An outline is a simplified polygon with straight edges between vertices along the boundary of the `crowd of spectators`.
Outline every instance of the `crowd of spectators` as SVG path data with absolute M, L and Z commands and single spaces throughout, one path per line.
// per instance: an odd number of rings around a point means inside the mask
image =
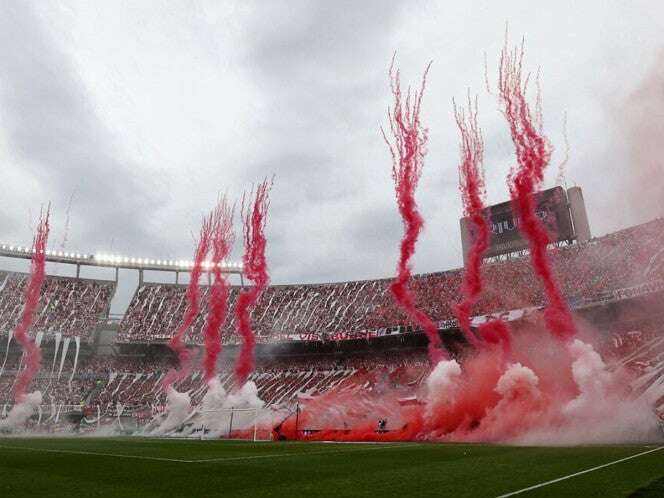
M 107 314 L 115 288 L 115 282 L 52 276 L 47 276 L 42 286 L 39 304 L 30 332 L 33 336 L 40 332 L 44 334 L 44 340 L 50 340 L 55 333 L 61 333 L 63 337 L 77 336 L 83 339 L 89 338 L 99 319 Z M 28 281 L 29 275 L 24 273 L 8 272 L 0 272 L 0 334 L 5 336 L 17 326 L 25 301 L 25 287 Z
M 39 390 L 42 394 L 42 405 L 79 405 L 86 402 L 88 396 L 96 384 L 102 380 L 94 376 L 76 375 L 70 380 L 70 372 L 64 372 L 59 378 L 57 375 L 43 372 L 35 379 L 30 387 L 30 391 Z M 6 372 L 0 379 L 0 411 L 7 405 L 13 405 L 14 401 L 13 389 L 16 378 L 17 377 Z
M 333 389 L 359 389 L 363 392 L 374 389 L 399 388 L 414 393 L 432 367 L 425 348 L 338 355 L 334 354 L 292 356 L 258 357 L 256 368 L 249 378 L 257 385 L 259 397 L 269 405 L 288 407 L 299 399 L 309 399 Z M 43 370 L 30 388 L 42 390 L 45 406 L 76 405 L 98 406 L 102 415 L 113 416 L 121 412 L 128 414 L 163 410 L 167 399 L 161 385 L 165 374 L 176 363 L 173 357 L 156 357 L 138 354 L 129 356 L 95 356 L 83 358 L 73 377 L 71 363 L 67 363 L 61 377 Z M 646 319 L 635 330 L 629 326 L 605 334 L 604 341 L 598 345 L 603 356 L 609 365 L 625 364 L 629 369 L 639 375 L 657 368 L 664 357 L 664 337 L 658 324 Z M 207 391 L 200 365 L 196 364 L 191 373 L 174 386 L 179 392 L 189 392 L 193 405 L 198 405 Z M 11 391 L 17 373 L 11 369 L 0 376 L 0 405 L 12 405 Z M 222 385 L 229 392 L 234 386 L 233 363 L 221 361 L 219 377 Z M 657 341 L 657 351 L 650 345 Z M 633 354 L 639 351 L 647 353 L 639 356 Z
M 332 339 L 362 337 L 381 329 L 397 327 L 413 327 L 413 323 L 394 302 L 389 291 L 389 279 L 337 283 L 270 286 L 262 295 L 253 311 L 252 322 L 259 342 L 276 342 L 289 339 Z M 654 221 L 582 243 L 554 248 L 550 251 L 557 277 L 568 300 L 572 303 L 593 301 L 614 290 L 664 278 L 664 219 Z M 181 320 L 186 307 L 186 285 L 147 283 L 138 288 L 120 325 L 119 341 L 142 342 L 165 341 L 171 337 Z M 543 288 L 534 274 L 529 256 L 485 264 L 483 268 L 485 287 L 480 300 L 473 312 L 479 315 L 545 304 Z M 435 321 L 454 320 L 453 306 L 460 300 L 464 269 L 418 275 L 413 278 L 411 287 L 416 297 L 416 305 Z M 238 343 L 233 312 L 240 288 L 234 285 L 230 289 L 228 312 L 221 331 L 224 343 Z M 202 286 L 202 309 L 187 336 L 188 343 L 202 344 L 202 328 L 207 316 L 207 286 Z
M 415 351 L 389 352 L 368 355 L 279 357 L 267 358 L 258 358 L 257 367 L 249 378 L 257 385 L 259 397 L 269 404 L 275 405 L 292 403 L 299 395 L 313 396 L 324 392 L 357 374 L 363 375 L 363 380 L 370 372 L 374 380 L 376 376 L 383 376 L 391 382 L 422 379 L 422 374 L 431 367 L 424 349 Z M 111 372 L 103 388 L 95 391 L 89 400 L 90 404 L 101 405 L 103 414 L 113 412 L 119 404 L 125 409 L 133 411 L 147 407 L 161 407 L 166 403 L 166 397 L 161 387 L 161 382 L 166 371 L 173 366 L 172 360 L 167 358 L 147 360 L 142 356 L 127 358 L 108 358 L 106 366 Z M 200 403 L 207 389 L 201 370 L 195 369 L 186 378 L 176 383 L 174 387 L 181 392 L 189 392 L 193 404 Z M 234 378 L 231 364 L 222 365 L 219 376 L 222 385 L 228 392 L 233 388 Z
M 127 356 L 95 356 L 83 359 L 72 377 L 72 364 L 68 362 L 60 376 L 43 369 L 28 390 L 42 390 L 43 405 L 99 405 L 103 414 L 117 413 L 118 405 L 130 411 L 163 406 L 167 400 L 160 384 L 167 370 L 176 365 L 173 357 L 150 358 L 143 355 Z M 310 356 L 258 357 L 256 369 L 249 378 L 257 384 L 259 396 L 268 404 L 288 404 L 300 395 L 312 396 L 323 392 L 354 376 L 361 375 L 363 380 L 370 375 L 374 383 L 376 378 L 385 378 L 392 382 L 418 379 L 431 367 L 424 349 L 356 355 L 332 356 Z M 194 368 L 190 375 L 175 384 L 177 390 L 190 392 L 193 404 L 199 403 L 207 390 L 200 368 Z M 0 407 L 13 404 L 12 390 L 16 377 L 16 370 L 6 370 L 0 377 Z M 220 365 L 220 380 L 227 390 L 233 389 L 234 381 L 232 363 Z
M 403 327 L 410 330 L 414 326 L 392 300 L 389 290 L 390 279 L 338 283 L 269 286 L 253 309 L 252 322 L 260 342 L 272 342 L 300 337 L 334 338 L 363 337 L 367 332 Z M 609 293 L 664 280 L 664 220 L 660 219 L 583 243 L 554 248 L 550 251 L 557 277 L 568 300 L 573 304 L 601 300 Z M 67 359 L 60 375 L 48 366 L 44 367 L 30 389 L 41 389 L 46 405 L 92 404 L 102 406 L 104 413 L 112 413 L 120 405 L 137 409 L 165 404 L 161 383 L 165 372 L 175 364 L 171 357 L 148 357 L 139 353 L 134 356 L 96 356 L 81 358 L 73 375 L 71 359 Z M 257 384 L 261 398 L 271 404 L 289 403 L 299 396 L 314 396 L 354 378 L 375 384 L 379 379 L 393 383 L 419 382 L 431 366 L 423 350 L 361 355 L 344 355 L 259 358 L 251 378 Z M 88 338 L 100 318 L 106 315 L 115 289 L 115 282 L 48 276 L 42 288 L 40 302 L 31 335 L 42 332 L 48 341 L 55 334 Z M 148 283 L 139 286 L 120 325 L 119 340 L 126 342 L 162 342 L 170 338 L 180 322 L 186 306 L 186 285 Z M 545 304 L 543 289 L 534 274 L 528 256 L 514 259 L 488 263 L 482 268 L 486 286 L 473 313 L 478 315 Z M 411 283 L 418 307 L 436 321 L 453 320 L 453 306 L 459 299 L 463 278 L 463 269 L 414 276 Z M 22 310 L 27 274 L 0 271 L 0 333 L 5 335 L 14 328 Z M 611 335 L 605 346 L 607 357 L 624 358 L 651 341 L 662 340 L 657 328 L 641 323 L 632 329 Z M 20 360 L 11 356 L 0 378 L 0 405 L 12 404 L 12 390 Z M 179 391 L 189 391 L 194 403 L 199 403 L 207 390 L 201 372 L 196 370 L 175 386 Z M 232 285 L 222 335 L 224 343 L 237 342 L 233 310 L 241 288 Z M 187 336 L 189 344 L 202 344 L 201 331 L 207 316 L 207 286 L 202 286 L 202 308 Z M 220 377 L 227 390 L 233 386 L 232 365 L 222 365 Z M 652 369 L 658 358 L 647 360 L 630 360 L 630 369 Z

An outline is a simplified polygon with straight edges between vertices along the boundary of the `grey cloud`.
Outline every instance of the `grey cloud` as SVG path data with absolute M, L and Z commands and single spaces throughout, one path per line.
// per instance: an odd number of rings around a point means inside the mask
M 142 242 L 144 246 L 158 247 L 157 242 L 150 242 L 153 234 L 149 226 L 149 213 L 160 205 L 159 196 L 145 182 L 137 165 L 122 159 L 116 143 L 96 117 L 94 107 L 87 98 L 85 88 L 65 55 L 59 52 L 41 24 L 41 20 L 26 2 L 3 2 L 0 8 L 0 93 L 3 121 L 12 146 L 33 178 L 50 194 L 65 199 L 76 189 L 77 243 L 82 244 L 106 244 L 110 239 Z M 34 199 L 35 206 L 46 199 Z

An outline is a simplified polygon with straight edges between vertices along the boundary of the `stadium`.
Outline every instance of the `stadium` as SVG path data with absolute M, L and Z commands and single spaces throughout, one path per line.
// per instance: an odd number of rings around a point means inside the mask
M 193 204 L 180 203 L 175 195 L 159 205 L 176 204 L 179 211 L 205 206 L 183 237 L 157 212 L 151 221 L 177 248 L 159 246 L 154 254 L 93 250 L 68 242 L 73 193 L 64 218 L 54 202 L 29 199 L 39 212 L 30 211 L 30 239 L 0 240 L 0 488 L 5 496 L 474 496 L 663 496 L 664 487 L 664 225 L 660 200 L 629 223 L 606 224 L 607 213 L 593 203 L 610 194 L 609 180 L 567 185 L 568 146 L 554 180 L 556 149 L 544 126 L 541 84 L 527 72 L 531 55 L 507 33 L 491 71 L 485 58 L 486 97 L 497 107 L 504 138 L 483 130 L 484 103 L 467 90 L 467 98 L 452 101 L 450 122 L 454 123 L 454 213 L 447 213 L 442 233 L 432 227 L 420 202 L 422 189 L 436 191 L 424 173 L 437 146 L 425 112 L 432 86 L 431 63 L 420 69 L 419 78 L 401 75 L 399 54 L 393 55 L 382 81 L 389 108 L 377 138 L 389 154 L 384 168 L 394 190 L 377 193 L 392 202 L 394 223 L 371 227 L 371 247 L 386 251 L 392 273 L 376 278 L 335 268 L 332 248 L 319 263 L 352 278 L 307 278 L 289 284 L 274 266 L 272 245 L 300 257 L 318 246 L 304 229 L 297 241 L 283 235 L 299 218 L 282 207 L 295 198 L 301 178 L 286 170 L 259 168 L 251 186 L 214 191 L 215 203 L 199 192 Z M 102 200 L 90 181 L 76 185 L 84 204 L 74 208 L 96 215 L 97 204 L 104 204 L 91 244 L 105 240 L 117 215 L 122 229 L 112 234 L 140 245 L 146 232 L 131 231 L 135 209 L 111 197 Z M 457 265 L 434 264 L 432 271 L 414 271 L 425 228 L 460 248 Z M 104 176 L 101 166 L 86 173 L 135 192 L 121 175 Z M 499 184 L 490 164 L 504 152 L 510 165 Z M 342 238 L 357 228 L 346 219 L 329 238 Z M 40 135 L 58 134 L 59 126 L 27 131 L 37 145 Z M 166 183 L 169 194 L 179 189 L 163 172 L 147 189 Z M 10 214 L 0 220 L 7 239 L 17 234 Z M 23 22 L 34 14 L 17 6 L 7 16 Z M 0 94 L 0 105 L 11 110 L 18 91 Z M 362 212 L 370 211 L 368 192 L 353 200 Z M 332 232 L 335 215 L 315 222 Z M 345 261 L 362 252 L 357 244 L 340 257 Z M 299 209 L 314 211 L 324 199 L 311 200 Z M 381 256 L 367 249 L 363 264 Z M 165 258 L 185 246 L 189 254 Z M 649 180 L 658 184 L 661 163 Z M 508 143 L 496 154 L 492 143 Z M 16 28 L 17 40 L 30 30 Z M 11 149 L 13 127 L 5 133 Z M 595 234 L 594 225 L 612 228 Z M 53 235 L 64 226 L 60 243 Z

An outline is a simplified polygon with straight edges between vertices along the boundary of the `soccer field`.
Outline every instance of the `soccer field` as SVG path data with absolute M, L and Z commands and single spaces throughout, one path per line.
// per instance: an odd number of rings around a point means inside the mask
M 594 446 L 564 448 L 518 447 L 487 445 L 414 443 L 384 444 L 298 443 L 294 442 L 262 443 L 235 441 L 206 441 L 129 438 L 24 439 L 0 438 L 0 496 L 16 498 L 26 496 L 112 497 L 241 496 L 263 497 L 334 496 L 451 496 L 499 496 L 517 492 L 517 496 L 617 496 L 664 497 L 664 445 Z

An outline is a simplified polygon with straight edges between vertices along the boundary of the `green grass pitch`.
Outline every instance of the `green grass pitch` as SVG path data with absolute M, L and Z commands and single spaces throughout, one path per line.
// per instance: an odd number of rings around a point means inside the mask
M 641 455 L 515 495 L 531 497 L 540 496 L 611 497 L 615 496 L 664 497 L 664 448 L 656 445 L 592 446 L 559 448 L 456 444 L 361 444 L 171 440 L 140 438 L 31 438 L 2 438 L 0 442 L 0 496 L 4 498 L 65 496 L 70 497 L 300 497 L 318 497 L 375 496 L 379 497 L 438 496 L 499 496 L 585 471 L 636 455 Z

